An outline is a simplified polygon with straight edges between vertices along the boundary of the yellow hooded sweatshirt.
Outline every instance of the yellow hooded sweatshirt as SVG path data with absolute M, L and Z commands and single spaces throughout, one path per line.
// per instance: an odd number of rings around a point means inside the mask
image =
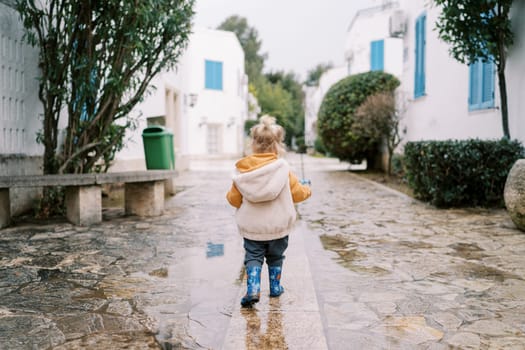
M 301 185 L 296 177 L 290 170 L 290 165 L 283 159 L 279 159 L 274 153 L 263 153 L 249 156 L 239 160 L 236 164 L 237 171 L 233 178 L 233 184 L 226 197 L 230 204 L 238 209 L 235 215 L 240 234 L 244 237 L 252 240 L 263 241 L 282 238 L 289 234 L 296 219 L 296 214 L 294 203 L 300 202 L 310 197 L 311 192 L 309 187 Z

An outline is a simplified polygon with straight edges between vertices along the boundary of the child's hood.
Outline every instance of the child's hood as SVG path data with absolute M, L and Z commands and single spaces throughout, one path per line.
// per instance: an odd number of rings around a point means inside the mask
M 288 182 L 289 174 L 289 165 L 285 160 L 276 158 L 278 157 L 274 154 L 265 153 L 267 154 L 258 154 L 243 158 L 236 165 L 239 173 L 232 178 L 236 186 L 245 199 L 251 202 L 263 202 L 275 199 L 281 192 Z

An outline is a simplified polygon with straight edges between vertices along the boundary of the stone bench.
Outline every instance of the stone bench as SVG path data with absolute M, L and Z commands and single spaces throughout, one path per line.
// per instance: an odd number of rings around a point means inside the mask
M 0 176 L 0 228 L 8 227 L 11 220 L 9 188 L 20 187 L 36 187 L 59 186 L 65 187 L 65 195 L 66 217 L 72 223 L 78 225 L 87 225 L 102 222 L 102 194 L 101 185 L 113 183 L 124 183 L 125 207 L 126 214 L 145 216 L 157 216 L 162 214 L 164 209 L 164 180 L 170 180 L 177 176 L 177 170 L 148 170 L 146 171 L 137 171 L 93 174 L 29 175 Z

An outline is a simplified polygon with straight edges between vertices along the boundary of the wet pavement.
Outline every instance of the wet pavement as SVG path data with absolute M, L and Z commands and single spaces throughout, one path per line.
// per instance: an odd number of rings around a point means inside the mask
M 298 207 L 301 218 L 291 238 L 283 273 L 284 294 L 276 299 L 267 297 L 268 283 L 262 283 L 262 299 L 253 310 L 240 309 L 239 300 L 243 293 L 242 241 L 236 232 L 232 210 L 225 200 L 233 161 L 195 162 L 192 170 L 177 178 L 178 195 L 168 199 L 166 214 L 156 218 L 124 217 L 122 209 L 106 209 L 103 223 L 89 227 L 76 227 L 64 222 L 24 223 L 0 231 L 0 349 L 451 349 L 525 349 L 525 234 L 517 230 L 504 210 L 463 209 L 439 210 L 345 171 L 346 166 L 335 160 L 305 157 L 304 170 L 312 181 L 313 197 Z M 289 159 L 300 175 L 300 157 L 290 154 Z M 268 278 L 263 268 L 263 280 Z

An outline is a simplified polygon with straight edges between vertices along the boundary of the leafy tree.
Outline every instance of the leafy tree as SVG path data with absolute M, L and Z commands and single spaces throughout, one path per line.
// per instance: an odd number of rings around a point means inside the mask
M 443 8 L 436 24 L 440 38 L 451 45 L 450 53 L 458 62 L 471 64 L 480 59 L 494 62 L 497 68 L 502 114 L 502 125 L 505 138 L 511 138 L 508 123 L 508 111 L 505 72 L 507 53 L 508 48 L 513 44 L 513 35 L 509 13 L 513 0 L 433 0 Z
M 376 140 L 380 142 L 384 140 L 388 151 L 388 162 L 387 174 L 391 176 L 391 163 L 394 151 L 401 141 L 401 133 L 399 129 L 400 116 L 396 106 L 395 95 L 391 92 L 381 92 L 376 94 L 368 96 L 364 102 L 359 106 L 356 112 L 356 118 L 352 126 L 352 133 L 357 134 L 365 135 L 372 140 Z
M 286 136 L 285 140 L 286 144 L 290 145 L 294 130 L 293 109 L 293 101 L 292 96 L 288 91 L 284 89 L 280 83 L 273 84 L 265 78 L 259 81 L 260 82 L 256 88 L 256 95 L 261 108 L 261 114 L 268 114 L 276 117 L 277 121 L 286 130 Z
M 378 146 L 378 140 L 369 134 L 352 128 L 357 118 L 356 111 L 369 96 L 381 92 L 393 92 L 400 83 L 398 79 L 390 74 L 379 71 L 373 71 L 349 76 L 341 80 L 332 86 L 324 97 L 319 111 L 318 126 L 318 131 L 326 150 L 341 160 L 359 162 L 366 158 L 369 164 L 374 164 L 374 159 L 376 155 Z
M 144 2 L 112 0 L 101 1 L 51 0 L 44 2 L 32 0 L 17 0 L 16 6 L 25 27 L 25 38 L 31 45 L 39 47 L 39 65 L 40 69 L 39 98 L 43 105 L 43 129 L 36 137 L 44 146 L 43 170 L 45 174 L 66 173 L 87 173 L 95 171 L 106 170 L 115 153 L 123 147 L 123 139 L 126 129 L 134 124 L 129 112 L 145 97 L 152 78 L 164 69 L 173 67 L 186 44 L 191 27 L 194 0 L 161 0 Z M 61 207 L 53 189 L 46 188 L 40 209 L 41 213 L 49 212 L 53 207 Z M 59 130 L 59 121 L 66 118 L 65 130 Z
M 293 73 L 275 72 L 264 74 L 262 72 L 267 55 L 260 53 L 262 42 L 258 37 L 258 33 L 256 29 L 250 26 L 245 18 L 236 15 L 232 15 L 225 20 L 218 26 L 218 29 L 230 31 L 235 33 L 245 53 L 245 70 L 250 82 L 250 90 L 254 95 L 257 98 L 262 114 L 268 114 L 276 117 L 279 124 L 280 124 L 286 129 L 286 143 L 290 145 L 292 137 L 302 134 L 304 121 L 303 98 L 303 94 L 301 86 L 297 78 Z
M 307 72 L 307 77 L 305 83 L 308 86 L 317 86 L 319 85 L 319 81 L 322 75 L 327 71 L 332 68 L 333 68 L 333 64 L 331 63 L 323 63 L 319 64 L 315 67 Z
M 264 74 L 270 83 L 274 84 L 278 84 L 291 95 L 291 107 L 292 111 L 290 117 L 290 125 L 293 127 L 289 130 L 286 130 L 287 134 L 298 137 L 304 135 L 304 93 L 298 77 L 293 72 L 285 73 L 281 71 Z
M 126 128 L 132 125 L 129 113 L 145 94 L 152 78 L 164 69 L 173 67 L 186 43 L 190 31 L 194 0 L 177 1 L 167 0 L 145 2 L 110 0 L 104 1 L 48 0 L 42 8 L 41 2 L 33 0 L 19 0 L 16 4 L 26 30 L 26 38 L 31 44 L 40 48 L 39 63 L 41 70 L 39 96 L 44 108 L 44 124 L 43 131 L 39 138 L 45 146 L 44 161 L 44 173 L 90 173 L 100 160 L 108 161 L 121 147 Z M 64 145 L 59 145 L 59 119 L 63 113 L 67 119 Z
M 254 82 L 260 78 L 267 55 L 260 53 L 262 42 L 258 37 L 258 31 L 254 28 L 249 26 L 246 19 L 237 15 L 233 15 L 224 20 L 218 27 L 218 29 L 234 32 L 236 35 L 244 51 L 245 57 L 245 71 L 249 78 L 250 82 Z

